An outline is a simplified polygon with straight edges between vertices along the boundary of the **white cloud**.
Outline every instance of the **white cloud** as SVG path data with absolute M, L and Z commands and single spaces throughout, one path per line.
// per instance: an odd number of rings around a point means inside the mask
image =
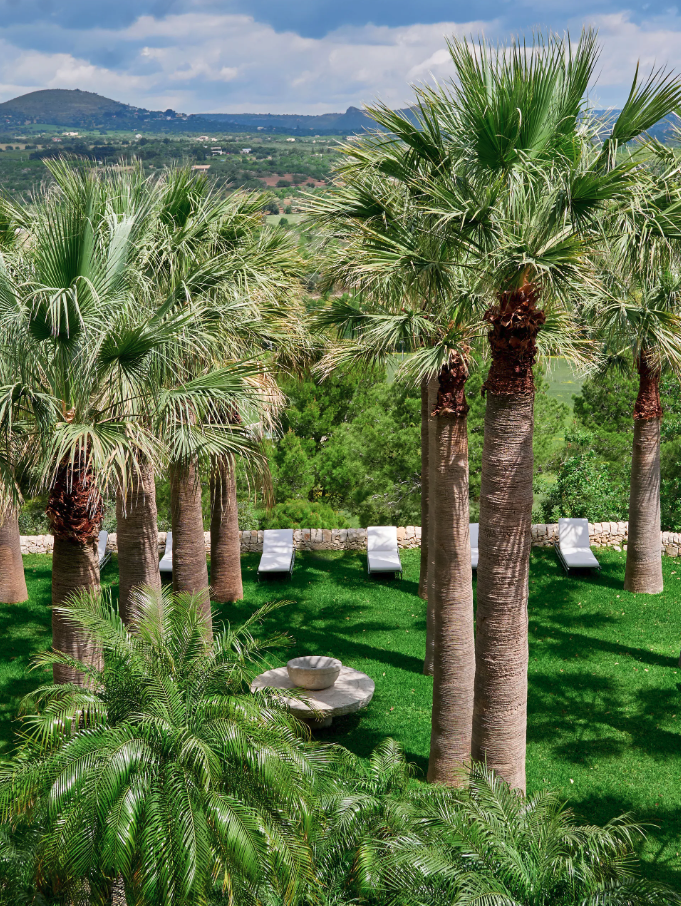
M 391 106 L 401 106 L 411 101 L 410 83 L 446 79 L 453 73 L 444 38 L 483 34 L 494 41 L 507 36 L 504 21 L 443 22 L 430 25 L 344 27 L 315 40 L 290 31 L 279 32 L 247 15 L 190 12 L 157 19 L 146 14 L 124 29 L 57 30 L 64 52 L 52 53 L 22 49 L 11 43 L 11 29 L 0 42 L 0 100 L 41 87 L 80 88 L 95 91 L 135 105 L 159 109 L 170 107 L 186 112 L 283 112 L 314 113 L 334 111 L 380 99 Z M 681 19 L 674 15 L 637 24 L 625 13 L 592 17 L 603 41 L 598 97 L 603 103 L 616 104 L 623 100 L 638 56 L 645 68 L 675 60 L 681 37 Z M 571 22 L 571 30 L 578 33 L 582 22 Z M 111 63 L 112 47 L 117 63 Z
M 653 69 L 663 66 L 670 66 L 679 70 L 678 58 L 681 45 L 681 19 L 675 14 L 665 18 L 652 18 L 641 24 L 633 22 L 628 11 L 619 13 L 592 17 L 589 22 L 597 28 L 603 48 L 598 67 L 598 81 L 594 94 L 603 104 L 617 106 L 624 102 L 634 74 L 636 62 L 640 61 L 642 74 L 646 75 Z

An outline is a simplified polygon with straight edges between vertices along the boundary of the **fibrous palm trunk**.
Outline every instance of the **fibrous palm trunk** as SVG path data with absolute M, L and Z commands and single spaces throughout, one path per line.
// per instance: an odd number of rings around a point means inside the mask
M 429 465 L 428 460 L 429 434 L 428 381 L 425 377 L 421 383 L 421 539 L 419 585 L 418 594 L 423 600 L 427 600 L 428 582 L 428 535 L 429 513 Z
M 162 588 L 159 568 L 158 535 L 158 524 L 153 464 L 144 458 L 140 463 L 126 490 L 125 496 L 119 491 L 116 504 L 119 581 L 119 612 L 124 622 L 128 623 L 130 616 L 131 592 L 137 588 L 147 588 L 157 592 Z
M 423 670 L 424 675 L 432 675 L 434 667 L 434 587 L 435 575 L 434 564 L 435 546 L 437 534 L 437 496 L 433 493 L 429 498 L 429 506 L 427 532 L 428 565 L 427 576 L 427 603 L 426 648 Z M 437 462 L 437 426 L 433 412 L 437 403 L 438 383 L 438 376 L 434 375 L 428 383 L 428 452 L 429 488 L 434 488 L 434 467 Z
M 25 579 L 21 550 L 17 508 L 10 504 L 0 516 L 1 521 L 0 526 L 0 603 L 14 604 L 28 600 L 28 594 Z
M 219 457 L 214 460 L 210 478 L 211 501 L 211 581 L 212 597 L 219 602 L 232 602 L 243 599 L 243 590 L 241 568 L 241 553 L 239 535 L 235 462 L 233 457 Z
M 535 307 L 536 288 L 526 285 L 520 289 L 500 294 L 499 301 L 485 316 L 492 328 L 489 334 L 492 362 L 484 389 L 487 395 L 482 461 L 476 625 L 476 664 L 472 751 L 473 759 L 484 761 L 513 787 L 525 790 L 528 641 L 528 587 L 533 491 L 533 423 L 534 385 L 532 367 L 536 354 L 536 336 L 545 318 Z
M 467 373 L 465 365 L 458 356 L 452 356 L 450 364 L 442 369 L 439 381 L 440 386 L 435 413 L 437 433 L 437 461 L 434 472 L 433 496 L 437 499 L 437 528 L 434 560 L 435 576 L 433 587 L 434 671 L 430 755 L 428 769 L 428 781 L 457 785 L 466 782 L 462 767 L 470 761 L 475 667 L 474 619 L 469 524 L 469 484 L 467 422 L 466 416 L 468 409 L 464 390 Z
M 660 477 L 660 432 L 662 413 L 659 392 L 659 371 L 652 371 L 643 354 L 638 362 L 639 380 L 639 391 L 634 410 L 634 434 L 630 489 L 628 539 L 624 588 L 630 592 L 656 594 L 663 591 L 663 582 L 661 558 Z
M 54 536 L 52 571 L 52 605 L 57 608 L 78 592 L 98 593 L 99 589 L 99 564 L 97 539 L 103 516 L 102 500 L 85 457 L 83 453 L 72 462 L 65 460 L 60 466 L 50 494 L 47 510 Z M 103 665 L 101 651 L 69 622 L 57 609 L 53 609 L 52 616 L 53 648 L 81 661 L 99 668 Z M 87 678 L 70 666 L 53 665 L 54 683 L 74 683 L 84 685 Z
M 185 464 L 173 463 L 170 468 L 173 579 L 174 591 L 201 595 L 202 609 L 206 618 L 207 626 L 211 626 L 211 618 L 207 564 L 204 535 L 201 495 L 201 486 L 196 462 L 192 461 Z

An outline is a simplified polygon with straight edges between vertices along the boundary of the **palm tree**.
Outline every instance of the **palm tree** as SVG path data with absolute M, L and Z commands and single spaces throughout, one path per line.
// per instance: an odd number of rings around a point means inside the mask
M 25 601 L 28 597 L 20 545 L 19 512 L 21 497 L 17 475 L 25 472 L 29 464 L 31 444 L 26 443 L 27 433 L 26 416 L 30 416 L 31 405 L 26 405 L 31 390 L 18 381 L 15 369 L 15 347 L 9 330 L 3 330 L 0 341 L 0 603 L 17 603 Z M 0 244 L 6 257 L 0 263 L 3 286 L 12 281 L 7 273 L 11 270 L 11 261 L 21 243 L 21 233 L 11 210 L 0 209 Z M 14 306 L 13 292 L 5 293 L 0 291 L 0 320 L 6 327 Z M 32 402 L 39 406 L 39 401 L 33 397 Z
M 289 642 L 282 635 L 257 644 L 250 633 L 253 626 L 269 609 L 258 610 L 238 631 L 217 628 L 208 642 L 201 597 L 141 591 L 133 596 L 129 626 L 125 626 L 111 602 L 101 594 L 81 594 L 59 609 L 63 619 L 72 623 L 102 651 L 101 671 L 57 650 L 41 655 L 36 662 L 77 670 L 88 680 L 85 685 L 43 686 L 26 698 L 23 739 L 15 756 L 0 772 L 0 815 L 20 833 L 35 826 L 39 833 L 36 856 L 37 886 L 45 897 L 59 888 L 97 903 L 109 903 L 116 878 L 122 878 L 127 902 L 155 904 L 201 903 L 221 890 L 245 903 L 259 886 L 291 903 L 302 886 L 311 884 L 311 850 L 304 836 L 314 804 L 314 785 L 333 760 L 331 753 L 305 742 L 305 732 L 274 697 L 250 694 L 249 685 L 267 651 Z
M 149 210 L 132 198 L 126 211 L 115 210 L 108 181 L 89 168 L 77 169 L 59 162 L 50 166 L 56 185 L 41 195 L 30 209 L 20 213 L 29 239 L 14 262 L 15 275 L 3 274 L 3 326 L 13 345 L 12 367 L 17 386 L 28 388 L 22 397 L 32 410 L 32 445 L 36 448 L 36 486 L 49 492 L 47 511 L 55 538 L 52 569 L 52 600 L 57 606 L 78 589 L 96 589 L 99 584 L 97 538 L 102 519 L 102 492 L 108 485 L 125 487 L 127 464 L 139 450 L 150 460 L 156 455 L 156 444 L 146 429 L 144 417 L 154 353 L 168 343 L 185 314 L 176 316 L 161 310 L 150 315 L 133 302 L 139 291 L 139 250 L 144 247 Z M 56 608 L 53 612 L 53 637 L 55 644 L 75 657 L 98 659 L 88 641 L 77 637 Z M 77 679 L 67 667 L 55 666 L 55 680 Z
M 589 307 L 591 320 L 610 351 L 621 362 L 625 353 L 629 353 L 639 377 L 639 390 L 633 413 L 634 428 L 629 511 L 629 531 L 624 588 L 629 591 L 653 594 L 663 591 L 660 520 L 660 431 L 663 412 L 660 397 L 660 376 L 665 367 L 677 373 L 681 367 L 681 278 L 676 270 L 664 265 L 650 275 L 631 273 L 620 260 L 618 269 L 609 267 L 606 282 L 607 292 L 599 295 Z
M 527 798 L 512 790 L 490 770 L 478 765 L 467 776 L 463 789 L 412 784 L 412 772 L 398 745 L 387 739 L 375 750 L 365 765 L 349 764 L 334 794 L 326 798 L 321 834 L 313 834 L 316 871 L 329 903 L 363 902 L 376 906 L 392 903 L 454 904 L 493 903 L 498 904 L 580 906 L 585 903 L 609 902 L 617 906 L 678 904 L 678 894 L 666 887 L 641 880 L 636 865 L 636 847 L 644 832 L 625 817 L 613 820 L 603 827 L 578 825 L 572 812 L 552 793 L 544 791 Z
M 681 97 L 680 80 L 659 71 L 641 85 L 635 76 L 629 98 L 617 118 L 596 130 L 584 115 L 584 95 L 593 73 L 597 52 L 595 34 L 586 31 L 574 51 L 568 40 L 536 38 L 531 48 L 522 43 L 495 49 L 463 42 L 449 44 L 457 78 L 443 88 L 417 90 L 418 102 L 409 118 L 379 107 L 371 115 L 392 134 L 374 142 L 400 148 L 398 161 L 415 162 L 403 179 L 411 180 L 413 197 L 459 247 L 461 265 L 473 269 L 493 302 L 486 312 L 491 364 L 485 385 L 486 403 L 480 507 L 480 551 L 477 592 L 476 670 L 473 757 L 485 761 L 513 786 L 524 789 L 528 643 L 527 606 L 532 498 L 533 371 L 540 331 L 563 324 L 574 299 L 590 291 L 596 280 L 594 254 L 610 234 L 616 235 L 629 210 L 646 219 L 645 174 L 638 164 L 643 151 L 620 149 L 674 109 Z M 673 215 L 655 228 L 677 227 Z M 383 169 L 392 173 L 394 152 Z
M 318 324 L 335 327 L 347 340 L 334 343 L 319 366 L 323 373 L 340 364 L 380 363 L 401 347 L 411 355 L 398 372 L 432 396 L 426 408 L 427 428 L 422 425 L 422 468 L 428 468 L 429 505 L 426 541 L 429 565 L 427 650 L 424 671 L 434 674 L 431 743 L 428 777 L 432 782 L 459 783 L 461 766 L 470 760 L 475 664 L 473 624 L 473 600 L 469 532 L 468 450 L 465 387 L 470 361 L 468 344 L 477 341 L 480 329 L 480 298 L 459 267 L 445 238 L 393 180 L 377 173 L 383 158 L 368 156 L 375 168 L 348 166 L 343 172 L 343 182 L 331 196 L 315 204 L 317 215 L 334 240 L 328 260 L 328 276 L 362 292 L 361 301 L 333 303 L 318 316 Z
M 25 601 L 28 597 L 22 559 L 18 518 L 19 508 L 21 498 L 15 475 L 17 452 L 15 418 L 17 406 L 17 388 L 10 383 L 3 387 L 2 399 L 0 403 L 0 602 L 11 604 Z M 0 372 L 7 363 L 7 357 L 0 354 Z M 3 373 L 2 378 L 9 377 Z
M 171 359 L 161 368 L 161 382 L 168 390 L 163 399 L 175 401 L 171 407 L 159 411 L 160 427 L 170 448 L 171 510 L 173 533 L 173 580 L 175 589 L 196 592 L 207 589 L 207 570 L 203 537 L 200 484 L 200 462 L 210 466 L 212 476 L 211 529 L 211 570 L 215 600 L 228 601 L 242 597 L 234 455 L 245 458 L 257 479 L 267 479 L 264 456 L 259 436 L 281 396 L 264 370 L 261 352 L 293 335 L 287 320 L 294 312 L 285 303 L 298 273 L 299 261 L 285 232 L 261 230 L 265 195 L 237 193 L 222 199 L 208 189 L 207 182 L 183 169 L 169 173 L 162 188 L 158 235 L 153 259 L 153 278 L 159 294 L 180 307 L 196 297 L 205 300 L 202 341 L 179 339 Z M 220 393 L 220 382 L 235 372 L 245 377 L 246 373 L 238 364 L 244 357 L 253 360 L 247 381 L 251 391 L 239 401 Z M 178 394 L 169 392 L 180 381 L 183 411 L 177 407 Z M 189 391 L 199 392 L 196 405 L 189 400 Z
M 397 803 L 388 795 L 373 838 L 361 838 L 357 851 L 357 888 L 368 896 L 377 895 L 377 902 L 405 901 L 432 904 L 448 902 L 469 906 L 478 903 L 510 903 L 526 906 L 551 903 L 575 906 L 589 902 L 606 902 L 624 906 L 659 903 L 669 906 L 678 902 L 678 894 L 664 886 L 642 880 L 635 869 L 637 844 L 644 831 L 625 817 L 612 820 L 603 827 L 578 825 L 572 812 L 551 792 L 541 792 L 525 799 L 484 766 L 475 767 L 464 790 L 454 791 L 441 787 L 421 789 Z M 388 778 L 396 772 L 384 763 L 381 767 Z
M 437 623 L 434 618 L 436 587 L 443 588 L 450 579 L 436 576 L 435 557 L 440 526 L 449 525 L 450 512 L 445 513 L 441 521 L 435 512 L 437 498 L 431 495 L 438 466 L 437 410 L 438 374 L 449 361 L 449 351 L 444 351 L 440 341 L 449 334 L 453 350 L 462 337 L 453 337 L 462 326 L 461 312 L 466 311 L 471 325 L 477 322 L 468 301 L 457 306 L 452 300 L 461 300 L 470 286 L 458 265 L 459 251 L 419 207 L 408 183 L 399 179 L 410 170 L 393 143 L 371 137 L 344 147 L 346 160 L 339 170 L 340 181 L 333 192 L 321 199 L 311 199 L 310 210 L 328 234 L 327 279 L 359 292 L 362 303 L 354 307 L 335 303 L 317 319 L 320 324 L 338 329 L 346 341 L 323 360 L 320 367 L 323 373 L 339 363 L 382 364 L 394 352 L 423 350 L 432 344 L 437 351 L 431 363 L 427 353 L 422 361 L 432 368 L 422 368 L 417 375 L 421 390 L 421 561 L 419 594 L 428 600 L 425 674 L 433 674 Z M 465 576 L 462 594 L 467 597 L 471 576 Z M 477 298 L 474 288 L 470 288 L 470 299 Z M 467 493 L 468 477 L 462 475 Z M 446 367 L 441 374 L 447 379 Z

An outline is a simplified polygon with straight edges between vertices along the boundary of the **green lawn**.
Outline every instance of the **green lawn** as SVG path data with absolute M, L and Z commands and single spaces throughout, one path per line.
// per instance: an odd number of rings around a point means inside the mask
M 663 558 L 667 591 L 658 597 L 635 597 L 621 590 L 625 554 L 599 550 L 603 573 L 566 579 L 552 551 L 534 550 L 530 586 L 530 661 L 528 741 L 528 790 L 548 786 L 560 792 L 585 819 L 601 823 L 627 810 L 652 827 L 642 853 L 648 873 L 681 888 L 681 671 L 678 667 L 681 613 L 681 562 Z M 367 711 L 340 719 L 318 737 L 339 742 L 363 756 L 388 734 L 401 742 L 409 758 L 425 773 L 429 743 L 431 680 L 421 674 L 425 632 L 424 605 L 416 595 L 419 551 L 403 552 L 404 581 L 368 581 L 364 556 L 357 554 L 303 554 L 298 556 L 293 582 L 255 583 L 258 555 L 244 557 L 245 602 L 218 608 L 219 618 L 237 623 L 262 602 L 284 598 L 291 602 L 272 616 L 264 630 L 285 627 L 295 641 L 287 657 L 307 653 L 330 654 L 369 674 L 376 681 L 376 694 Z M 25 557 L 31 603 L 3 607 L 0 640 L 0 745 L 6 754 L 10 749 L 11 721 L 21 696 L 43 678 L 38 672 L 27 674 L 28 657 L 49 643 L 49 556 Z M 102 581 L 111 585 L 116 579 L 115 559 L 106 569 Z

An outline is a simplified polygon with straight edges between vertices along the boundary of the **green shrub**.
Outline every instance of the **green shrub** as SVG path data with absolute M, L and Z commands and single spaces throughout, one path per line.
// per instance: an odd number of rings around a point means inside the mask
M 343 513 L 334 511 L 329 505 L 318 501 L 312 502 L 304 500 L 292 500 L 275 505 L 261 520 L 263 529 L 292 528 L 344 528 L 350 526 L 350 521 Z
M 19 512 L 18 521 L 21 535 L 37 535 L 48 534 L 50 530 L 49 522 L 45 512 L 47 503 L 46 498 L 42 496 L 26 499 Z
M 618 520 L 627 518 L 627 496 L 614 480 L 608 467 L 590 447 L 591 435 L 582 429 L 566 435 L 568 452 L 573 451 L 561 464 L 556 481 L 549 489 L 542 504 L 542 512 L 545 522 L 554 523 L 561 517 L 570 518 L 586 518 L 590 521 Z

